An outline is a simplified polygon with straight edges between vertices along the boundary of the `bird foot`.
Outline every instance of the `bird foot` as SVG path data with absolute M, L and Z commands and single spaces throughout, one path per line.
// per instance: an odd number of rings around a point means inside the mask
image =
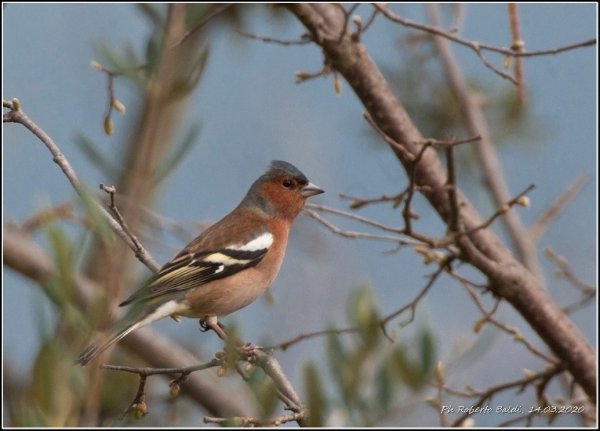
M 257 358 L 259 351 L 264 351 L 264 349 L 260 346 L 255 345 L 249 342 L 246 342 L 238 347 L 238 351 L 239 355 L 245 359 L 250 362 L 254 362 Z
M 220 323 L 215 316 L 210 316 L 199 320 L 199 324 L 201 332 L 205 332 L 209 330 L 213 330 L 222 340 L 227 340 L 227 335 L 225 331 L 225 326 Z

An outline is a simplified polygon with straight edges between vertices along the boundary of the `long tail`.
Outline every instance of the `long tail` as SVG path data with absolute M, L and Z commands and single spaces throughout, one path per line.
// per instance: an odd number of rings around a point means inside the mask
M 161 319 L 170 315 L 179 314 L 180 309 L 180 305 L 176 300 L 172 300 L 157 306 L 152 306 L 142 303 L 135 304 L 121 321 L 117 324 L 117 328 L 119 328 L 111 338 L 100 346 L 93 344 L 86 348 L 77 359 L 76 363 L 84 366 L 114 344 L 119 341 L 134 330 L 147 325 L 152 322 Z
M 114 335 L 107 341 L 100 345 L 92 344 L 85 349 L 80 355 L 77 360 L 76 363 L 82 366 L 84 366 L 93 360 L 107 349 L 114 344 L 119 341 L 131 332 L 139 327 L 141 322 L 137 322 L 128 326 Z

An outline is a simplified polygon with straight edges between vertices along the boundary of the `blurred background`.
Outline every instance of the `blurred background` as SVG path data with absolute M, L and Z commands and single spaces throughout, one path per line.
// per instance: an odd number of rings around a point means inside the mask
M 407 185 L 406 175 L 396 158 L 362 118 L 363 108 L 345 81 L 337 95 L 331 75 L 296 84 L 297 71 L 316 72 L 323 67 L 321 51 L 313 44 L 284 46 L 246 38 L 236 31 L 297 41 L 306 29 L 285 9 L 261 5 L 236 5 L 219 14 L 187 42 L 187 57 L 173 58 L 170 69 L 161 64 L 161 32 L 167 16 L 167 5 L 89 4 L 10 4 L 3 7 L 3 99 L 18 98 L 27 114 L 54 139 L 88 188 L 95 193 L 99 183 L 117 184 L 134 165 L 159 166 L 128 190 L 153 189 L 146 203 L 161 220 L 160 226 L 140 232 L 140 239 L 158 261 L 164 263 L 205 225 L 222 217 L 240 201 L 252 181 L 275 159 L 290 161 L 327 192 L 311 201 L 346 210 L 349 203 L 338 194 L 366 197 L 397 194 Z M 389 324 L 396 343 L 378 342 L 376 353 L 361 356 L 360 337 L 351 335 L 306 340 L 276 354 L 288 376 L 306 400 L 315 374 L 322 383 L 323 425 L 436 426 L 439 416 L 424 400 L 435 392 L 427 384 L 439 359 L 445 363 L 447 384 L 459 388 L 470 385 L 479 389 L 522 377 L 524 369 L 539 370 L 542 363 L 511 337 L 487 326 L 478 334 L 472 328 L 481 315 L 457 282 L 443 276 L 419 305 L 414 323 L 400 329 L 402 317 Z M 541 253 L 546 246 L 567 259 L 577 277 L 593 285 L 597 277 L 597 47 L 524 60 L 527 104 L 518 106 L 513 85 L 487 70 L 471 50 L 453 46 L 468 81 L 480 94 L 512 195 L 534 182 L 530 209 L 515 209 L 528 225 L 569 185 L 586 173 L 591 178 L 541 239 L 539 255 L 549 292 L 559 305 L 575 303 L 579 293 L 555 274 L 556 266 Z M 354 326 L 358 301 L 368 301 L 382 317 L 404 306 L 423 288 L 431 271 L 410 248 L 394 250 L 394 244 L 341 238 L 302 214 L 296 221 L 283 267 L 271 290 L 272 301 L 261 300 L 223 320 L 236 327 L 243 339 L 270 346 L 314 330 Z M 468 138 L 430 42 L 420 34 L 378 17 L 361 39 L 424 136 Z M 35 408 L 33 368 L 46 342 L 56 336 L 61 310 L 34 283 L 3 266 L 3 374 L 14 392 L 3 391 L 4 425 L 56 425 Z M 74 191 L 43 145 L 20 125 L 3 126 L 3 222 L 21 223 L 45 208 L 76 200 Z M 581 41 L 596 36 L 596 4 L 519 4 L 522 36 L 528 50 L 548 49 Z M 56 231 L 74 251 L 73 264 L 89 273 L 105 271 L 103 258 L 93 259 L 98 240 L 86 234 L 75 222 L 55 221 L 34 233 L 34 239 L 51 253 L 56 251 Z M 506 4 L 464 5 L 461 33 L 465 38 L 499 46 L 511 46 Z M 150 413 L 139 421 L 123 422 L 141 426 L 197 426 L 205 413 L 181 398 L 165 403 L 166 384 L 157 377 L 150 383 Z M 469 146 L 457 149 L 459 185 L 484 218 L 495 210 L 481 181 L 481 172 Z M 335 365 L 341 357 L 362 357 L 354 370 L 364 372 L 359 393 L 377 393 L 379 411 L 371 416 L 347 413 L 353 402 Z M 150 76 L 166 76 L 175 81 L 178 73 L 189 75 L 177 96 L 165 102 L 170 129 L 152 134 L 153 109 L 148 100 Z M 185 319 L 179 326 L 167 318 L 152 327 L 207 357 L 222 347 L 213 334 L 198 334 L 197 322 Z M 114 78 L 114 94 L 126 108 L 125 114 L 111 112 L 112 135 L 106 135 L 107 75 L 89 66 L 92 60 L 122 74 Z M 438 216 L 420 197 L 413 207 L 420 217 L 414 227 L 434 237 L 445 234 Z M 593 303 L 570 315 L 577 326 L 596 348 L 597 307 Z M 497 316 L 545 352 L 545 346 L 509 305 L 502 304 Z M 363 208 L 357 213 L 388 225 L 402 226 L 401 211 L 381 203 Z M 509 391 L 496 396 L 490 405 L 538 405 L 533 394 Z M 129 275 L 120 278 L 124 298 L 151 273 L 135 260 Z M 397 14 L 421 22 L 428 22 L 422 5 L 390 5 Z M 104 419 L 118 417 L 136 391 L 133 380 L 119 403 L 103 411 Z M 383 390 L 387 362 L 396 359 L 404 371 Z M 474 415 L 477 426 L 493 426 L 511 417 L 504 415 Z M 235 374 L 216 382 L 246 393 L 246 384 Z M 193 24 L 211 11 L 211 5 L 194 5 L 188 18 Z M 576 415 L 563 415 L 551 423 L 556 426 L 581 426 Z M 368 231 L 363 225 L 328 216 L 339 228 Z M 71 357 L 62 358 L 69 364 L 87 339 L 82 329 Z M 364 3 L 353 12 L 367 19 L 372 7 Z M 79 376 L 72 392 L 81 394 L 86 377 Z M 440 9 L 447 23 L 454 9 L 446 5 Z M 502 68 L 502 57 L 489 55 L 497 67 Z M 469 405 L 470 400 L 448 400 L 448 404 Z M 504 239 L 502 227 L 497 222 L 492 228 Z M 559 394 L 564 389 L 555 383 L 549 392 Z M 144 151 L 149 142 L 162 149 Z

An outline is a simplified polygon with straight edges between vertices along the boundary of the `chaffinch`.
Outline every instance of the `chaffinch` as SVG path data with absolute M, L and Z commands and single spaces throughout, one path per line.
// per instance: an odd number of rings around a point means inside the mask
M 277 275 L 283 259 L 292 222 L 299 213 L 308 197 L 323 193 L 321 189 L 308 181 L 305 175 L 288 162 L 274 160 L 267 171 L 254 182 L 240 204 L 222 219 L 201 233 L 159 271 L 150 283 L 142 287 L 119 305 L 123 306 L 131 304 L 132 308 L 115 326 L 113 335 L 101 345 L 91 345 L 80 355 L 77 361 L 80 365 L 85 365 L 111 346 L 136 329 L 168 316 L 174 317 L 181 316 L 200 318 L 223 339 L 225 335 L 218 321 L 218 316 L 225 316 L 250 304 L 267 289 Z

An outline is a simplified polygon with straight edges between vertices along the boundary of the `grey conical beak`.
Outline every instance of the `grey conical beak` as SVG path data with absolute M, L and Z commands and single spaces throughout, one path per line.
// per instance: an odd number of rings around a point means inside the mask
M 306 197 L 306 198 L 323 193 L 325 192 L 317 186 L 310 182 L 302 188 L 301 191 L 302 196 Z

